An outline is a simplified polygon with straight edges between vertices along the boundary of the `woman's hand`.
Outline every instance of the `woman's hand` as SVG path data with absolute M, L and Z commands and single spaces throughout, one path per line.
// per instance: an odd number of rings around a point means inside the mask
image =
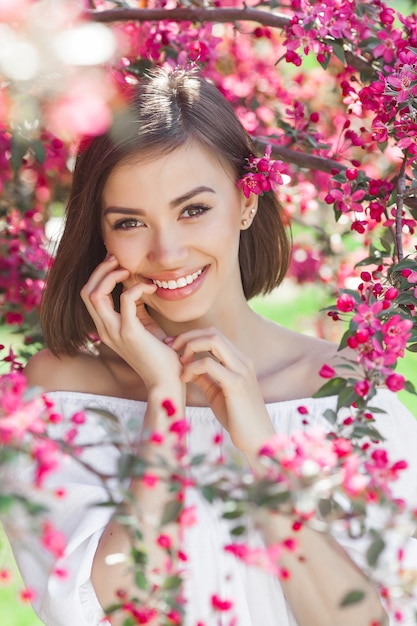
M 214 328 L 208 328 L 186 332 L 178 336 L 172 341 L 168 340 L 169 345 L 180 354 L 180 361 L 183 366 L 181 380 L 186 383 L 194 383 L 202 390 L 208 403 L 218 420 L 229 433 L 235 446 L 251 458 L 255 456 L 263 443 L 274 434 L 273 428 L 263 400 L 252 361 Z
M 179 379 L 182 368 L 177 355 L 170 347 L 163 342 L 166 335 L 148 313 L 142 300 L 143 296 L 154 293 L 157 285 L 142 283 L 136 284 L 122 292 L 120 299 L 120 313 L 115 312 L 111 294 L 116 285 L 129 277 L 129 271 L 118 266 L 118 262 L 113 255 L 103 261 L 94 271 L 86 284 L 81 291 L 81 296 L 95 324 L 100 339 L 115 352 L 139 374 L 148 389 L 164 386 L 175 388 L 181 386 Z M 171 379 L 172 385 L 168 384 Z

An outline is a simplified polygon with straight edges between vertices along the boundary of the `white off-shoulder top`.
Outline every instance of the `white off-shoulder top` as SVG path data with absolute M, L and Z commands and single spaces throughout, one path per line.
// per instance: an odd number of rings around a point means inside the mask
M 51 498 L 49 519 L 67 536 L 66 555 L 55 564 L 49 553 L 36 547 L 30 536 L 16 538 L 16 527 L 9 534 L 16 559 L 26 585 L 35 590 L 34 608 L 45 626 L 103 626 L 103 614 L 90 580 L 92 562 L 100 537 L 112 514 L 112 508 L 93 506 L 106 499 L 106 493 L 99 481 L 68 457 L 58 472 L 54 472 L 47 484 L 50 489 L 64 487 L 67 494 L 63 499 Z M 229 626 L 232 613 L 236 618 L 236 626 L 296 626 L 296 622 L 284 597 L 279 581 L 257 568 L 248 566 L 223 550 L 224 545 L 233 541 L 228 521 L 219 518 L 216 508 L 191 488 L 187 493 L 187 505 L 196 505 L 198 523 L 187 530 L 184 549 L 188 556 L 186 594 L 188 600 L 185 626 L 195 626 L 200 622 L 207 626 Z M 387 413 L 376 413 L 377 427 L 386 440 L 384 444 L 393 460 L 405 459 L 410 467 L 395 485 L 396 495 L 417 504 L 417 421 L 390 390 L 380 390 L 371 405 L 382 407 Z M 145 402 L 74 392 L 56 392 L 47 394 L 67 421 L 77 411 L 87 410 L 88 422 L 81 431 L 87 441 L 103 441 L 107 435 L 101 419 L 90 408 L 104 409 L 116 415 L 123 430 L 133 423 L 139 428 L 146 409 Z M 335 408 L 335 397 L 283 401 L 268 404 L 267 408 L 276 431 L 288 435 L 303 427 L 304 416 L 296 410 L 300 405 L 307 406 L 309 426 L 319 425 L 328 430 L 330 425 L 322 415 L 327 408 Z M 185 415 L 189 422 L 188 447 L 190 454 L 204 453 L 213 454 L 213 439 L 222 429 L 209 407 L 188 407 Z M 85 450 L 83 459 L 106 472 L 115 470 L 119 454 L 114 446 L 106 445 Z M 213 593 L 234 600 L 233 612 L 213 614 L 210 599 Z M 233 454 L 233 447 L 227 434 L 223 433 L 223 454 Z M 51 572 L 57 567 L 68 571 L 65 578 L 58 577 Z M 409 556 L 417 568 L 417 548 L 413 545 Z M 348 546 L 351 553 L 356 549 Z

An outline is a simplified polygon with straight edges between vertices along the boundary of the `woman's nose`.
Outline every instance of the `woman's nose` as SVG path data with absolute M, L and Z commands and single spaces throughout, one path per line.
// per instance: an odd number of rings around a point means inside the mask
M 148 256 L 149 261 L 160 266 L 168 268 L 173 268 L 184 262 L 187 257 L 187 247 L 175 228 L 167 226 L 165 229 L 158 229 L 152 238 Z

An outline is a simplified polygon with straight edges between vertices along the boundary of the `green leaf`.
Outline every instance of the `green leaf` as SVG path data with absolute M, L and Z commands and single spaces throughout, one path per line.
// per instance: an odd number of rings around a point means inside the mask
M 353 590 L 348 593 L 345 596 L 342 601 L 340 605 L 341 607 L 345 607 L 350 606 L 359 602 L 362 601 L 365 595 L 365 592 L 361 590 Z
M 372 439 L 376 439 L 380 441 L 384 439 L 377 429 L 373 428 L 371 425 L 359 424 L 353 428 L 352 433 L 352 438 L 370 437 Z
M 148 582 L 143 571 L 136 571 L 135 574 L 135 578 L 136 586 L 141 589 L 145 591 L 147 590 L 148 586 Z
M 340 391 L 338 395 L 337 410 L 338 410 L 342 407 L 350 407 L 352 404 L 358 397 L 353 387 L 345 386 L 345 388 Z
M 5 512 L 9 510 L 13 504 L 14 503 L 14 499 L 13 495 L 9 494 L 8 495 L 0 494 L 0 511 L 4 511 Z
M 28 139 L 17 133 L 13 133 L 11 140 L 11 163 L 14 169 L 18 170 L 22 165 L 23 159 L 28 150 L 30 143 Z
M 340 351 L 347 347 L 347 341 L 351 333 L 350 334 L 350 329 L 349 329 L 345 331 L 341 339 L 337 350 Z
M 376 407 L 368 406 L 367 409 L 369 412 L 374 413 L 386 413 L 386 411 L 378 407 Z
M 36 159 L 41 165 L 45 162 L 46 154 L 45 146 L 43 144 L 40 140 L 33 140 L 30 144 L 31 149 L 32 149 Z
M 206 458 L 206 454 L 205 453 L 201 453 L 193 456 L 190 461 L 190 465 L 192 466 L 196 466 L 201 464 L 205 459 Z
M 211 503 L 214 501 L 215 492 L 212 486 L 210 485 L 204 485 L 201 487 L 201 491 L 206 500 Z
M 417 343 L 412 343 L 414 344 L 409 345 L 407 348 L 408 351 L 413 352 L 417 352 Z
M 244 514 L 244 509 L 240 507 L 236 507 L 236 509 L 234 510 L 228 511 L 222 514 L 223 519 L 236 519 L 240 517 Z
M 147 553 L 143 550 L 139 550 L 135 548 L 132 548 L 131 552 L 135 563 L 139 565 L 146 565 L 148 560 Z
M 372 567 L 376 565 L 380 555 L 384 549 L 385 543 L 381 536 L 375 532 L 375 536 L 372 542 L 367 551 L 366 555 L 368 564 Z
M 326 409 L 323 414 L 323 415 L 331 424 L 335 424 L 337 420 L 337 412 L 331 409 Z
M 179 576 L 171 576 L 166 578 L 162 586 L 163 591 L 164 590 L 171 590 L 180 588 L 182 584 L 182 578 Z
M 231 531 L 230 531 L 232 535 L 236 536 L 240 536 L 246 532 L 247 528 L 246 526 L 242 525 L 234 527 Z
M 278 493 L 272 494 L 265 494 L 260 497 L 258 501 L 258 505 L 267 507 L 274 510 L 278 510 L 280 505 L 285 503 L 289 500 L 290 496 L 290 492 L 287 490 Z
M 327 70 L 327 68 L 329 64 L 331 57 L 329 54 L 325 55 L 325 56 L 323 61 L 320 61 L 320 64 L 324 70 Z
M 338 210 L 339 209 L 334 208 L 334 211 L 335 221 L 338 222 L 342 214 L 342 211 Z
M 173 500 L 168 502 L 165 506 L 164 511 L 162 516 L 161 525 L 164 525 L 173 522 L 177 521 L 182 507 L 181 503 L 177 500 Z
M 115 603 L 111 605 L 106 607 L 105 610 L 106 615 L 110 615 L 115 612 L 121 608 L 121 604 L 119 603 Z
M 347 386 L 347 382 L 344 378 L 338 377 L 334 377 L 326 382 L 320 389 L 313 394 L 314 398 L 326 397 L 327 396 L 337 395 Z
M 411 381 L 406 381 L 405 384 L 405 390 L 414 395 L 417 395 L 417 392 L 415 387 Z
M 126 453 L 119 459 L 118 470 L 118 476 L 121 481 L 133 475 L 139 476 L 142 474 L 145 467 L 143 460 L 139 459 L 137 456 L 130 453 Z
M 345 53 L 345 52 L 342 45 L 338 43 L 334 42 L 330 42 L 331 46 L 336 57 L 344 64 L 346 64 Z

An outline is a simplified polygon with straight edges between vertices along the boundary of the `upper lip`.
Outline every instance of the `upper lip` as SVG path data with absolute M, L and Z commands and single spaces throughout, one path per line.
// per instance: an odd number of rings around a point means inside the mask
M 206 266 L 199 266 L 189 270 L 183 270 L 180 272 L 166 272 L 155 275 L 150 276 L 146 276 L 146 279 L 151 281 L 155 280 L 168 282 L 169 280 L 173 280 L 177 281 L 181 278 L 184 278 L 195 273 L 200 270 L 204 270 Z

